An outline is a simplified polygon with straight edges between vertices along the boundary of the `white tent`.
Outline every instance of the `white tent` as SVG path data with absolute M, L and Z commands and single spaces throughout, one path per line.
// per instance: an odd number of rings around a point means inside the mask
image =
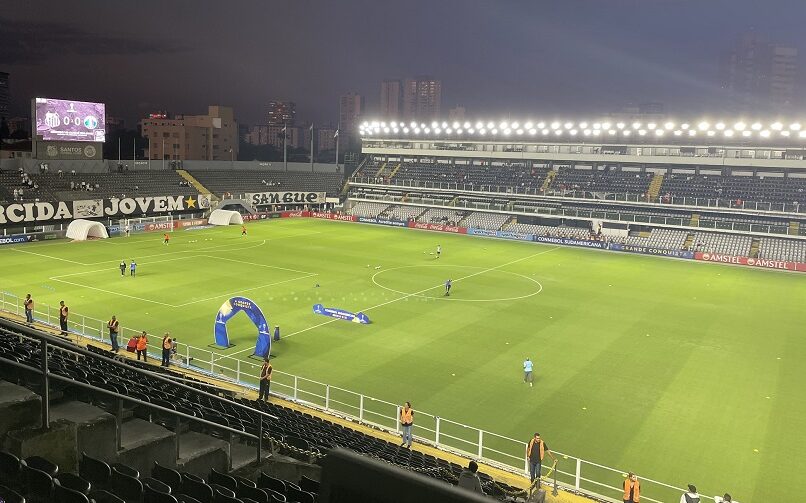
M 208 224 L 213 225 L 235 225 L 244 224 L 243 219 L 241 214 L 235 211 L 216 209 L 210 213 L 208 220 Z
M 66 233 L 67 238 L 81 241 L 89 239 L 105 239 L 109 237 L 106 229 L 104 225 L 98 222 L 82 219 L 78 219 L 72 221 L 68 226 Z

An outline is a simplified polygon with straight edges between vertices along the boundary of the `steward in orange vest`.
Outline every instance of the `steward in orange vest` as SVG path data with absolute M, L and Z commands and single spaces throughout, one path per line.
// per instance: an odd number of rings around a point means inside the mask
M 624 486 L 623 503 L 638 503 L 640 500 L 640 482 L 637 477 L 634 473 L 630 472 L 624 482 Z

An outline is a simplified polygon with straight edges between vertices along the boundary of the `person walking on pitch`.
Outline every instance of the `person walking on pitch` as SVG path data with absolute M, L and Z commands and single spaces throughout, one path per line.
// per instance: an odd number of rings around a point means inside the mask
M 448 279 L 445 284 L 445 296 L 450 296 L 450 292 L 452 285 L 452 280 L 450 279 Z
M 436 252 L 436 259 L 439 259 L 441 255 L 441 245 L 437 245 Z
M 524 383 L 529 383 L 530 387 L 533 387 L 533 362 L 527 357 L 523 363 L 524 375 Z
M 126 264 L 125 260 L 122 260 L 119 267 L 121 272 L 121 276 L 124 277 L 125 277 Z
M 168 232 L 164 233 L 164 239 L 163 243 L 164 245 L 168 245 L 170 240 L 170 237 L 168 233 L 166 233 Z
M 135 261 L 133 260 L 132 259 L 130 266 L 130 276 L 135 277 L 136 275 L 136 269 L 137 265 Z
M 246 225 L 242 225 L 242 230 L 241 235 L 243 236 L 247 236 L 247 230 L 245 226 Z

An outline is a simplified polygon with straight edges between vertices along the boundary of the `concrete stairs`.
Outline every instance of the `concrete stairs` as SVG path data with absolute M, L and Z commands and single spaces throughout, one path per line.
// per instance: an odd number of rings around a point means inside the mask
M 210 190 L 205 187 L 194 177 L 186 170 L 179 169 L 175 171 L 187 181 L 202 194 L 210 194 L 211 201 L 218 201 L 218 199 Z
M 398 163 L 396 167 L 393 169 L 388 178 L 389 178 L 389 180 L 393 179 L 396 173 L 398 172 L 402 165 L 402 163 Z
M 689 233 L 686 238 L 683 245 L 683 249 L 686 250 L 691 250 L 694 242 L 694 235 L 693 233 Z
M 654 202 L 658 201 L 658 197 L 663 183 L 664 177 L 664 173 L 656 173 L 651 181 L 647 191 L 648 201 L 650 202 Z
M 386 167 L 387 167 L 387 163 L 385 162 L 383 162 L 381 166 L 377 172 L 375 176 L 376 178 L 380 178 L 383 176 L 383 172 Z
M 749 257 L 754 258 L 758 258 L 760 245 L 760 239 L 757 238 L 753 238 L 751 244 L 749 253 Z
M 799 235 L 799 222 L 797 221 L 791 221 L 789 222 L 788 231 L 788 235 L 795 236 Z
M 689 226 L 694 227 L 699 227 L 700 214 L 696 213 L 692 213 L 690 221 Z
M 150 474 L 154 460 L 165 466 L 205 477 L 215 468 L 222 472 L 254 466 L 256 446 L 240 442 L 238 437 L 230 441 L 207 434 L 189 430 L 185 424 L 173 430 L 146 419 L 150 416 L 142 410 L 123 410 L 122 420 L 98 406 L 65 398 L 50 404 L 50 429 L 41 429 L 41 397 L 24 387 L 0 380 L 0 446 L 19 457 L 38 455 L 57 463 L 62 471 L 77 473 L 81 453 L 85 452 L 90 456 L 111 463 L 119 462 L 138 470 L 143 474 Z M 267 440 L 263 458 L 271 458 L 270 446 Z
M 541 191 L 545 191 L 548 190 L 557 174 L 558 173 L 554 170 L 550 170 L 547 174 L 546 178 L 541 186 Z

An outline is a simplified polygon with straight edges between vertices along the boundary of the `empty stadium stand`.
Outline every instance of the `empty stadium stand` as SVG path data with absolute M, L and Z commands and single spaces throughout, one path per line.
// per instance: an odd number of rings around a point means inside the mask
M 750 251 L 752 240 L 751 236 L 717 233 L 695 232 L 692 247 L 694 251 L 706 252 L 739 256 L 748 256 Z
M 506 214 L 495 213 L 473 212 L 461 221 L 462 226 L 470 228 L 477 228 L 491 230 L 499 230 L 507 221 L 511 219 L 511 216 Z
M 798 241 L 790 239 L 762 238 L 761 237 L 758 258 L 806 263 L 806 241 Z
M 330 195 L 336 195 L 341 191 L 343 177 L 341 173 L 299 172 L 235 170 L 224 170 L 188 170 L 195 179 L 217 196 L 221 196 L 225 193 L 239 194 L 243 193 L 262 192 L 289 191 L 324 192 Z
M 280 452 L 310 461 L 320 460 L 329 449 L 339 446 L 454 484 L 463 467 L 452 463 L 284 406 L 281 402 L 260 402 L 237 396 L 230 391 L 191 379 L 185 386 L 151 377 L 144 370 L 174 379 L 181 376 L 173 371 L 127 359 L 124 363 L 113 360 L 114 354 L 101 348 L 88 346 L 89 352 L 4 320 L 0 325 L 0 379 L 28 388 L 39 395 L 42 391 L 41 365 L 42 353 L 41 338 L 51 341 L 47 354 L 49 371 L 54 375 L 64 377 L 66 381 L 51 379 L 50 394 L 52 407 L 60 400 L 73 400 L 87 403 L 114 414 L 122 414 L 123 425 L 135 422 L 165 431 L 163 437 L 194 434 L 205 435 L 212 443 L 217 438 L 230 442 L 231 449 L 244 440 L 211 424 L 256 436 L 261 420 L 266 441 L 279 447 Z M 97 491 L 108 491 L 124 501 L 143 501 L 153 491 L 178 496 L 147 501 L 196 501 L 180 496 L 184 495 L 206 503 L 219 502 L 280 501 L 314 503 L 314 481 L 288 482 L 261 476 L 255 481 L 240 480 L 227 474 L 210 471 L 208 477 L 202 478 L 192 472 L 180 473 L 179 460 L 160 451 L 154 451 L 147 467 L 141 463 L 128 465 L 115 459 L 96 459 L 89 455 L 82 456 L 77 476 L 71 477 L 72 487 L 82 487 L 91 495 L 91 486 Z M 34 473 L 12 455 L 1 454 L 0 471 L 28 470 L 31 474 L 22 477 L 14 487 L 37 501 L 49 501 L 57 489 L 53 479 L 58 478 L 59 468 L 51 463 L 50 474 L 40 469 Z M 481 474 L 486 494 L 501 498 L 518 490 Z M 109 392 L 142 402 L 122 405 Z M 39 407 L 34 404 L 29 422 L 36 426 Z M 103 493 L 95 493 L 98 501 L 118 501 Z M 264 498 L 254 487 L 275 491 Z M 153 483 L 141 474 L 149 472 L 161 484 Z M 183 419 L 171 416 L 171 410 L 186 415 Z M 89 445 L 95 446 L 104 439 L 98 435 Z M 73 495 L 72 501 L 87 501 L 81 497 Z M 184 418 L 197 418 L 207 422 L 203 423 Z M 141 404 L 163 408 L 151 409 Z M 71 385 L 73 381 L 87 386 Z
M 688 231 L 661 228 L 651 229 L 649 237 L 633 236 L 628 236 L 625 241 L 625 244 L 637 246 L 641 246 L 659 248 L 673 250 L 682 250 L 689 233 Z

